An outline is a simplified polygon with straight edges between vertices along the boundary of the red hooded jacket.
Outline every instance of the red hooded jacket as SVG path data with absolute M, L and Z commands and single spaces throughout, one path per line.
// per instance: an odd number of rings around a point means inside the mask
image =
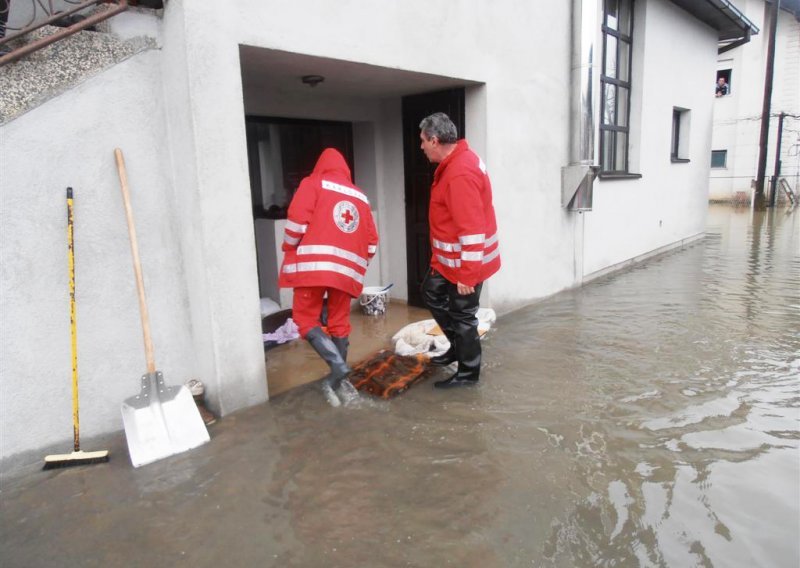
M 487 279 L 500 269 L 500 260 L 497 223 L 493 206 L 491 185 L 485 164 L 469 147 L 466 140 L 457 141 L 456 148 L 438 166 L 435 172 L 431 192 L 429 215 L 432 253 L 431 266 L 443 275 L 448 281 L 473 286 Z
M 327 148 L 321 154 L 311 174 L 302 180 L 289 207 L 282 248 L 285 252 L 278 285 L 285 288 L 321 286 L 336 288 L 356 297 L 360 295 L 368 263 L 377 251 L 378 236 L 369 203 L 363 192 L 352 183 L 350 170 L 342 155 L 335 149 Z

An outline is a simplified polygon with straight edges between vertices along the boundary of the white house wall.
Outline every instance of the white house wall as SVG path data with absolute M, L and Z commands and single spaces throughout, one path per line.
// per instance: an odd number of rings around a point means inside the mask
M 169 148 L 172 153 L 174 183 L 182 206 L 179 220 L 183 229 L 180 245 L 187 275 L 188 298 L 198 354 L 197 364 L 204 380 L 208 382 L 211 404 L 221 415 L 267 399 L 261 330 L 254 233 L 247 161 L 242 89 L 237 46 L 216 53 L 217 62 L 237 71 L 223 80 L 203 54 L 211 48 L 207 39 L 193 32 L 199 24 L 192 19 L 192 14 L 182 11 L 180 2 L 171 2 L 164 16 L 164 35 L 163 92 L 170 128 Z M 225 30 L 224 9 L 214 24 Z M 197 94 L 204 92 L 218 99 L 219 105 Z
M 187 278 L 176 243 L 182 237 L 167 151 L 159 142 L 168 136 L 160 96 L 160 53 L 152 50 L 127 60 L 3 126 L 0 135 L 0 196 L 0 297 L 2 301 L 2 341 L 0 345 L 0 457 L 64 440 L 63 451 L 69 451 L 72 429 L 70 336 L 65 187 L 74 187 L 78 368 L 80 395 L 81 434 L 86 437 L 121 429 L 120 403 L 139 392 L 139 377 L 146 371 L 141 324 L 127 228 L 113 152 L 116 146 L 124 151 L 147 297 L 157 366 L 169 384 L 181 384 L 197 373 L 187 292 Z
M 666 0 L 651 1 L 637 4 L 634 22 L 634 42 L 632 91 L 641 93 L 634 96 L 634 108 L 641 108 L 639 115 L 631 113 L 632 138 L 640 140 L 633 166 L 634 172 L 642 175 L 641 179 L 601 180 L 595 184 L 593 210 L 585 214 L 584 247 L 584 273 L 587 278 L 629 260 L 695 236 L 704 232 L 705 224 L 713 95 L 707 86 L 714 73 L 717 37 L 714 31 Z M 687 156 L 690 163 L 672 163 L 670 158 L 671 132 L 673 107 L 691 109 L 691 122 Z M 676 30 L 680 30 L 680 41 L 676 41 Z
M 717 64 L 717 69 L 732 69 L 731 91 L 728 96 L 715 98 L 712 146 L 712 150 L 727 150 L 727 162 L 724 168 L 710 169 L 709 200 L 730 200 L 742 191 L 749 199 L 752 181 L 757 177 L 761 121 L 769 30 L 769 5 L 762 0 L 740 0 L 736 5 L 760 30 L 759 34 L 752 37 L 750 42 L 720 55 Z M 773 174 L 777 136 L 778 120 L 775 115 L 782 111 L 796 116 L 800 115 L 800 23 L 791 13 L 779 11 L 776 39 L 770 130 L 767 149 L 767 180 Z M 800 120 L 787 118 L 785 122 L 781 156 L 783 162 L 782 173 L 794 187 L 800 187 L 800 137 L 791 132 L 797 130 Z

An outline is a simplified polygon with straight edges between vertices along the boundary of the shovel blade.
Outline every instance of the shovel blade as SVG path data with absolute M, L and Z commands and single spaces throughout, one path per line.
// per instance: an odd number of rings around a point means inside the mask
M 166 457 L 180 453 L 199 446 L 209 441 L 210 437 L 191 394 L 186 386 L 174 387 L 167 387 L 164 383 L 162 374 L 158 371 L 143 376 L 141 394 L 125 400 L 122 405 L 122 416 L 131 462 L 134 467 L 145 465 Z

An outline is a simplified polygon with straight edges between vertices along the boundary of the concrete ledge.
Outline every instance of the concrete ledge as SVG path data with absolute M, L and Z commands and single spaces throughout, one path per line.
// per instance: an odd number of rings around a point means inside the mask
M 70 89 L 105 69 L 118 63 L 142 51 L 156 47 L 156 39 L 142 36 L 123 41 L 112 35 L 99 32 L 82 31 L 52 44 L 0 69 L 0 126 Z M 30 41 L 57 32 L 60 28 L 46 26 L 32 33 Z
M 705 237 L 705 232 L 697 234 L 664 246 L 658 248 L 643 254 L 610 266 L 590 274 L 584 276 L 582 285 L 602 277 L 664 254 L 676 249 L 684 247 Z

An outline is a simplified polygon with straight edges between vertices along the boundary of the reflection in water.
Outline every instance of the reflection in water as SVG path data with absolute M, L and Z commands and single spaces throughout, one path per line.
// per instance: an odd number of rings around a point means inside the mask
M 722 207 L 711 209 L 708 237 L 688 247 L 502 318 L 486 340 L 483 382 L 478 388 L 441 392 L 423 382 L 392 401 L 365 400 L 354 408 L 330 409 L 313 386 L 294 389 L 263 406 L 227 417 L 214 427 L 211 445 L 135 471 L 123 464 L 62 474 L 17 495 L 5 487 L 0 532 L 8 566 L 85 565 L 86 543 L 115 542 L 103 565 L 114 566 L 115 559 L 136 557 L 143 566 L 181 558 L 187 565 L 392 567 L 641 566 L 797 567 L 800 563 L 800 287 L 800 216 L 779 210 L 755 215 Z M 91 510 L 92 531 L 68 531 L 60 523 Z M 29 561 L 41 554 L 43 533 L 58 556 L 51 564 Z M 86 487 L 112 488 L 113 499 L 86 499 Z M 45 495 L 45 504 L 29 505 L 36 495 Z
M 580 305 L 571 311 L 575 298 L 561 297 L 527 314 L 520 314 L 494 338 L 514 327 L 529 328 L 534 337 L 553 332 L 552 324 L 569 334 L 558 339 L 564 345 L 577 346 L 578 358 L 564 359 L 559 376 L 570 388 L 561 410 L 569 417 L 556 426 L 565 438 L 573 437 L 574 475 L 566 480 L 579 497 L 556 518 L 545 548 L 545 557 L 555 565 L 797 566 L 800 559 L 799 530 L 800 482 L 800 385 L 800 261 L 797 219 L 774 212 L 756 216 L 750 224 L 750 212 L 736 215 L 725 209 L 712 210 L 708 237 L 697 245 L 574 293 Z M 588 445 L 598 450 L 592 454 L 581 450 Z M 545 340 L 542 351 L 554 348 Z

